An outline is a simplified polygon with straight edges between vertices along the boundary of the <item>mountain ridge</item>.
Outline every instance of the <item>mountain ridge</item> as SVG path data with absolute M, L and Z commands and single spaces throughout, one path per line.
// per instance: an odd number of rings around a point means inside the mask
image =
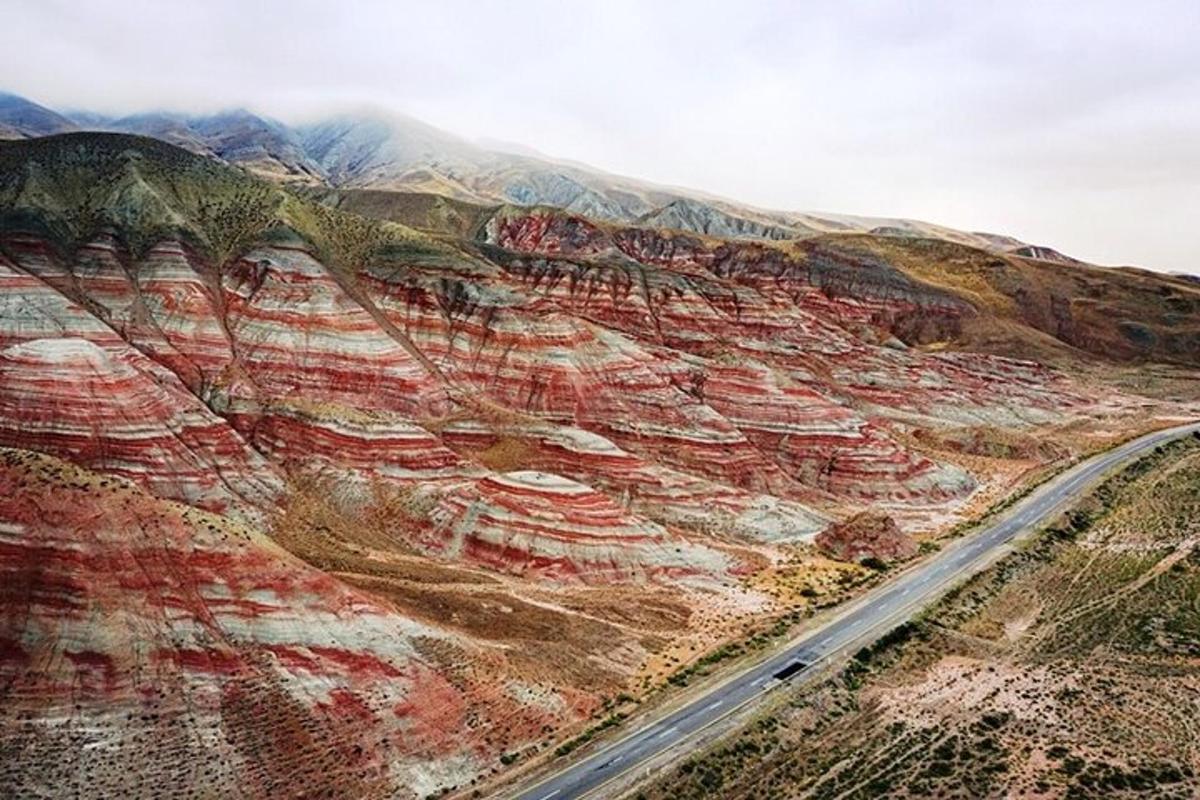
M 1189 362 L 1200 334 L 1187 322 L 1197 307 L 1192 283 L 1146 270 L 1101 268 L 1072 261 L 1031 259 L 937 237 L 865 232 L 813 233 L 800 240 L 742 239 L 726 234 L 671 233 L 640 221 L 596 220 L 553 206 L 477 205 L 432 194 L 296 186 L 290 189 L 154 138 L 122 134 L 74 132 L 1 145 L 0 199 L 8 216 L 37 209 L 39 224 L 60 232 L 51 237 L 66 246 L 111 224 L 128 228 L 127 243 L 143 248 L 165 234 L 184 237 L 212 257 L 225 258 L 247 242 L 273 229 L 283 238 L 298 235 L 332 264 L 350 264 L 374 247 L 445 248 L 444 237 L 517 242 L 517 246 L 572 257 L 594 257 L 603 251 L 621 258 L 652 258 L 665 264 L 678 257 L 725 260 L 751 257 L 784 272 L 800 270 L 812 280 L 841 270 L 845 280 L 863 281 L 885 269 L 925 284 L 924 292 L 946 289 L 980 313 L 971 318 L 1027 326 L 1084 352 L 1121 359 L 1159 358 Z M 74 178 L 70 166 L 95 151 L 102 179 Z M 974 340 L 977 347 L 997 332 L 992 323 Z M 70 217 L 91 227 L 70 233 Z M 927 332 L 937 319 L 911 320 Z M 506 220 L 516 220 L 521 227 L 504 234 Z M 1121 285 L 1118 295 L 1101 287 L 1107 282 Z M 172 173 L 189 176 L 185 183 L 165 179 Z M 925 336 L 904 328 L 900 338 Z M 997 346 L 996 352 L 1005 353 L 1011 342 Z
M 8 95 L 10 109 L 0 106 L 0 138 L 29 138 L 79 128 L 149 135 L 251 171 L 278 182 L 320 186 L 434 193 L 476 204 L 550 205 L 597 219 L 651 224 L 685 231 L 742 238 L 791 239 L 841 230 L 871 231 L 882 227 L 895 236 L 929 236 L 1034 258 L 1075 262 L 1052 249 L 996 234 L 966 232 L 916 220 L 823 213 L 775 211 L 763 209 L 698 190 L 659 185 L 515 147 L 488 149 L 408 116 L 378 111 L 340 114 L 294 127 L 240 108 L 200 115 L 171 112 L 144 112 L 117 118 L 84 112 L 64 116 L 15 95 Z
M 0 771 L 18 795 L 45 795 L 48 780 L 85 798 L 193 793 L 417 798 L 472 788 L 517 759 L 533 759 L 705 667 L 719 647 L 745 651 L 877 580 L 877 558 L 906 558 L 913 546 L 866 555 L 861 526 L 839 529 L 841 561 L 817 549 L 819 533 L 870 508 L 889 535 L 948 542 L 957 523 L 1072 458 L 1189 412 L 1187 390 L 1150 392 L 1118 380 L 1127 365 L 1187 379 L 1199 355 L 1200 287 L 1163 276 L 1025 259 L 939 239 L 839 231 L 790 240 L 724 238 L 511 203 L 476 205 L 438 195 L 280 183 L 154 138 L 118 133 L 73 132 L 0 143 L 0 612 L 0 740 L 21 750 Z

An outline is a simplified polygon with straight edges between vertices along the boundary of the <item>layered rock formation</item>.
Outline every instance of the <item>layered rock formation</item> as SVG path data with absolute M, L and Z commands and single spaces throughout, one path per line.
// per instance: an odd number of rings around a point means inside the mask
M 918 552 L 918 547 L 911 537 L 903 533 L 892 518 L 886 515 L 863 512 L 829 527 L 817 536 L 815 542 L 820 549 L 834 558 L 845 561 L 869 561 L 879 564 L 887 564 L 912 558 Z
M 292 398 L 427 417 L 442 414 L 450 410 L 446 387 L 422 363 L 420 357 L 411 352 L 343 289 L 328 269 L 305 250 L 278 247 L 252 250 L 222 273 L 221 296 L 225 327 L 237 351 L 238 362 L 259 400 Z M 240 424 L 252 426 L 253 418 Z M 253 416 L 249 406 L 244 413 Z
M 695 516 L 678 505 L 679 487 L 699 480 L 697 495 L 735 497 L 733 515 L 774 504 L 808 534 L 819 517 L 792 506 L 829 499 L 927 504 L 962 498 L 973 486 L 970 477 L 896 443 L 885 419 L 956 418 L 1021 423 L 1078 403 L 1058 377 L 1031 364 L 963 354 L 924 355 L 903 346 L 957 330 L 976 310 L 957 295 L 920 283 L 883 261 L 807 245 L 795 251 L 710 241 L 638 228 L 609 228 L 560 212 L 503 210 L 484 227 L 489 244 L 449 247 L 408 234 L 385 258 L 359 265 L 332 266 L 330 251 L 353 230 L 329 230 L 335 220 L 285 199 L 271 200 L 247 184 L 241 191 L 277 232 L 219 265 L 186 241 L 229 238 L 188 197 L 164 191 L 147 207 L 143 193 L 102 195 L 99 218 L 120 220 L 132 201 L 139 215 L 158 214 L 175 224 L 196 217 L 201 228 L 130 249 L 119 224 L 77 243 L 70 257 L 35 227 L 17 228 L 3 238 L 12 288 L 5 297 L 39 313 L 13 313 L 4 341 L 75 336 L 116 354 L 132 350 L 173 377 L 242 439 L 288 471 L 336 468 L 365 480 L 478 480 L 478 467 L 463 463 L 436 438 L 445 418 L 465 414 L 535 440 L 547 426 L 586 431 L 639 461 L 637 485 L 650 488 L 636 501 L 660 522 Z M 636 482 L 596 472 L 582 454 L 555 467 L 573 480 L 625 494 Z M 114 149 L 111 173 L 150 187 L 157 164 Z M 29 181 L 11 186 L 18 205 L 28 199 Z M 321 225 L 310 237 L 296 223 L 308 215 Z M 220 186 L 221 175 L 202 171 L 202 179 Z
M 525 689 L 540 700 L 533 703 L 503 689 L 509 674 L 501 655 L 479 649 L 461 637 L 411 620 L 288 555 L 260 533 L 222 518 L 165 501 L 44 455 L 0 449 L 0 753 L 0 783 L 12 797 L 157 797 L 201 791 L 231 797 L 306 796 L 425 796 L 444 785 L 465 784 L 489 764 L 496 748 L 483 742 L 503 729 L 513 747 L 529 741 L 544 727 L 579 713 L 572 699 L 542 687 Z
M 825 520 L 804 505 L 765 494 L 755 494 L 656 463 L 621 448 L 608 439 L 586 430 L 569 426 L 538 424 L 499 425 L 466 419 L 445 427 L 441 439 L 457 450 L 499 470 L 532 469 L 570 477 L 601 489 L 624 507 L 662 524 L 713 533 L 724 533 L 749 541 L 803 540 L 810 537 L 824 526 Z
M 722 575 L 730 570 L 730 560 L 717 552 L 671 535 L 660 525 L 627 512 L 593 488 L 551 473 L 525 470 L 490 475 L 445 495 L 430 515 L 432 525 L 420 534 L 424 547 L 449 558 L 483 564 L 510 571 L 559 580 L 583 580 L 593 583 L 635 579 L 668 578 L 673 580 Z
M 178 500 L 208 510 L 260 521 L 276 504 L 284 485 L 271 463 L 250 447 L 221 419 L 204 406 L 171 375 L 128 346 L 110 352 L 83 338 L 40 338 L 0 349 L 0 446 L 28 448 L 65 457 L 92 469 L 102 470 L 138 482 L 157 496 Z
M 904 236 L 765 245 L 597 221 L 555 210 L 359 200 L 374 208 L 408 207 L 430 232 L 348 214 L 165 144 L 126 136 L 73 136 L 0 145 L 0 446 L 34 451 L 0 458 L 0 660 L 0 748 L 21 755 L 6 782 L 31 797 L 65 786 L 81 796 L 153 796 L 169 777 L 187 790 L 270 797 L 311 786 L 332 796 L 422 796 L 481 777 L 505 752 L 557 734 L 627 687 L 644 663 L 689 629 L 769 603 L 746 578 L 764 565 L 785 561 L 825 529 L 868 507 L 892 513 L 906 526 L 933 525 L 960 510 L 982 478 L 953 463 L 990 452 L 951 444 L 978 429 L 1020 429 L 1012 441 L 1031 441 L 1042 424 L 1120 407 L 1121 397 L 1090 398 L 1067 375 L 1032 361 L 954 348 L 996 319 L 986 291 L 932 280 Z M 822 535 L 838 558 L 904 556 L 907 538 L 894 523 L 863 527 L 860 522 Z M 1194 289 L 1172 280 L 1162 288 L 1176 315 L 1145 324 L 1183 327 Z M 324 158 L 349 170 L 361 147 L 327 129 Z M 1006 317 L 1006 331 L 1049 336 Z M 113 766 L 121 758 L 147 767 L 127 773 Z

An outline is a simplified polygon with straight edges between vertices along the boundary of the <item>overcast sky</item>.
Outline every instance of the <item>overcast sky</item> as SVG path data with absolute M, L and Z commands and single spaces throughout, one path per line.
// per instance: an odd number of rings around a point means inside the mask
M 5 42 L 0 49 L 0 87 L 47 105 L 119 112 L 159 108 L 196 111 L 245 106 L 289 120 L 367 103 L 401 111 L 467 137 L 505 140 L 642 179 L 706 190 L 760 206 L 919 218 L 967 229 L 1008 233 L 1094 261 L 1200 273 L 1200 0 L 1169 2 L 854 2 L 628 2 L 297 2 L 76 2 L 0 0 Z

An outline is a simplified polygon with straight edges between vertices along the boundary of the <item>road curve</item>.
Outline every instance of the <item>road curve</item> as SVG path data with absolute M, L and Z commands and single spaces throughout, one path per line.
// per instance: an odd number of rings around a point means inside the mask
M 575 800 L 593 793 L 607 783 L 637 767 L 770 691 L 781 682 L 778 673 L 795 682 L 816 673 L 819 662 L 854 643 L 865 643 L 883 634 L 935 599 L 952 584 L 982 568 L 995 553 L 1025 529 L 1046 522 L 1111 469 L 1170 440 L 1200 430 L 1200 423 L 1192 423 L 1146 435 L 1075 465 L 1033 491 L 995 521 L 945 547 L 934 556 L 854 601 L 836 619 L 783 645 L 777 653 L 716 686 L 703 695 L 517 794 L 518 800 Z

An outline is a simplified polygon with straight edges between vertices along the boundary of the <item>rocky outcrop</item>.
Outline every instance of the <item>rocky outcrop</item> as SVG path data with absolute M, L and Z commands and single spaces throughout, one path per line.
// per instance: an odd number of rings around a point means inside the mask
M 834 558 L 844 561 L 862 561 L 869 560 L 873 563 L 886 564 L 909 559 L 917 554 L 917 545 L 911 537 L 903 533 L 890 516 L 868 512 L 863 512 L 828 528 L 816 537 L 815 544 L 824 552 Z
M 1069 456 L 1061 444 L 1045 437 L 1008 429 L 991 427 L 966 427 L 962 428 L 936 429 L 923 428 L 912 431 L 915 439 L 934 448 L 988 458 L 1039 461 L 1056 461 Z

